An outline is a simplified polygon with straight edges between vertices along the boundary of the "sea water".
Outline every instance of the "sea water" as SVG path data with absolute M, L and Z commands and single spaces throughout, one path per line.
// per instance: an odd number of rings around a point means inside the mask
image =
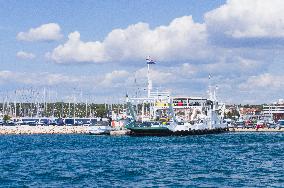
M 284 187 L 284 133 L 228 133 L 226 134 L 177 137 L 136 137 L 122 136 L 118 137 L 106 136 L 74 135 L 14 135 L 0 136 L 0 156 L 1 160 L 0 173 L 0 186 L 7 187 L 29 186 L 34 187 L 154 187 L 200 187 Z

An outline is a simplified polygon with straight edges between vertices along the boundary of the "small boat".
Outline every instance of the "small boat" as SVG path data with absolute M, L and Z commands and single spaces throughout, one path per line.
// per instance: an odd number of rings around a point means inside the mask
M 94 135 L 110 135 L 110 133 L 112 129 L 112 128 L 113 127 L 109 126 L 109 122 L 104 121 L 100 121 L 95 124 L 93 124 L 89 126 L 89 131 L 88 129 L 89 134 Z

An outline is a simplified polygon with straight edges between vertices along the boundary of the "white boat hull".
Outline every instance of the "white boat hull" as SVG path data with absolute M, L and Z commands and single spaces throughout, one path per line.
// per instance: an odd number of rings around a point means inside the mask
M 113 129 L 109 126 L 90 126 L 89 129 L 89 134 L 98 135 L 107 135 L 111 133 L 109 132 Z

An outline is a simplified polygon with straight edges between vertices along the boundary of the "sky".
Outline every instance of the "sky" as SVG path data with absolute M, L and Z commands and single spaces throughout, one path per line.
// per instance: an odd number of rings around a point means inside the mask
M 206 96 L 209 84 L 208 75 L 211 75 L 210 84 L 218 87 L 217 95 L 220 101 L 232 104 L 255 104 L 270 103 L 284 97 L 284 52 L 284 0 L 278 0 L 166 0 L 143 0 L 139 1 L 113 0 L 98 1 L 94 0 L 71 1 L 0 0 L 0 91 L 2 98 L 7 95 L 17 97 L 28 90 L 35 91 L 41 95 L 47 92 L 50 97 L 57 101 L 80 100 L 91 100 L 97 102 L 121 102 L 126 93 L 132 94 L 137 93 L 144 94 L 146 86 L 146 63 L 145 59 L 148 55 L 155 60 L 156 64 L 151 66 L 151 74 L 154 90 L 166 90 L 171 92 L 173 96 Z

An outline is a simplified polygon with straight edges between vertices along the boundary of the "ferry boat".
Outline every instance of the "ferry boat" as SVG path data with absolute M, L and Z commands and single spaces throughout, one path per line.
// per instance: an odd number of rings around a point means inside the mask
M 141 122 L 137 121 L 133 121 L 125 127 L 131 130 L 130 135 L 141 136 L 165 136 L 186 135 L 205 134 L 220 133 L 228 131 L 227 123 L 223 123 L 222 117 L 220 117 L 219 113 L 218 102 L 207 99 L 204 103 L 200 103 L 200 106 L 197 106 L 192 110 L 191 118 L 190 122 L 185 120 L 177 117 L 173 107 L 172 103 L 167 104 L 168 108 L 166 109 L 169 113 L 169 121 L 165 122 L 160 121 L 156 121 L 152 122 L 150 121 Z M 201 110 L 196 110 L 196 107 L 200 107 Z M 185 110 L 191 110 L 189 107 Z M 128 104 L 128 106 L 132 106 Z
M 223 114 L 225 109 L 225 105 L 218 102 L 216 98 L 216 91 L 209 85 L 209 98 L 193 97 L 171 97 L 169 92 L 152 92 L 152 82 L 149 75 L 149 63 L 148 66 L 148 96 L 143 98 L 132 98 L 126 97 L 126 102 L 130 113 L 134 120 L 125 126 L 130 130 L 130 135 L 141 136 L 162 136 L 183 135 L 206 134 L 227 132 L 228 130 L 227 124 L 223 120 Z M 140 101 L 140 104 L 135 106 L 142 106 L 140 116 L 135 113 L 132 102 L 136 101 Z M 149 108 L 145 108 L 146 105 Z

